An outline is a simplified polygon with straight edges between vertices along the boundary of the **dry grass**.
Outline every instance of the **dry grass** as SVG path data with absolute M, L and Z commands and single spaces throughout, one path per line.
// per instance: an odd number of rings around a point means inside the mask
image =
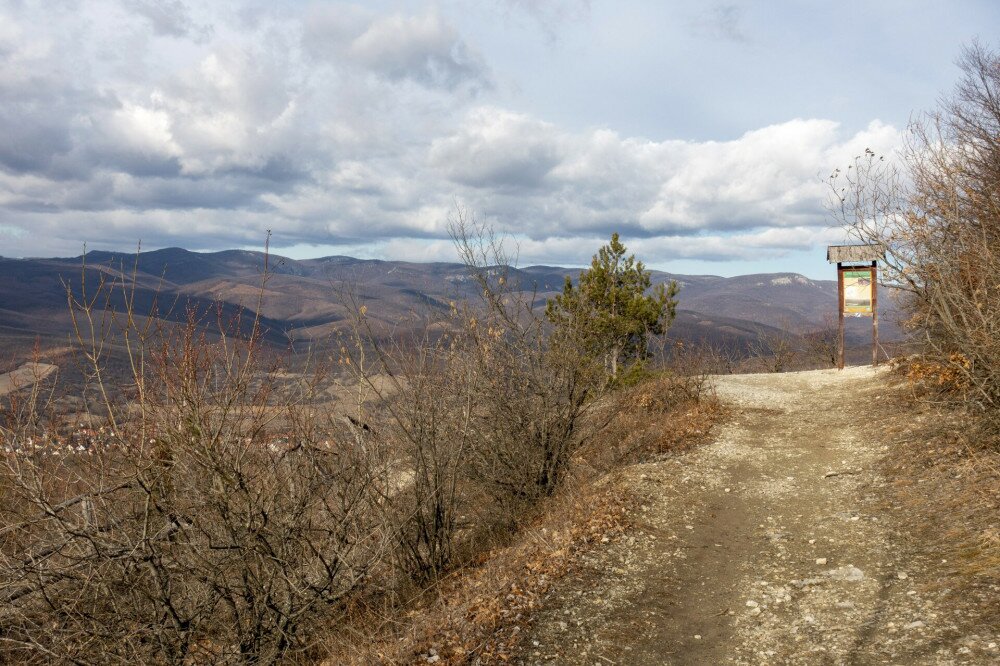
M 618 414 L 573 460 L 568 478 L 556 494 L 538 505 L 532 517 L 510 542 L 482 554 L 468 566 L 452 572 L 433 587 L 414 595 L 403 609 L 359 605 L 349 623 L 350 630 L 339 626 L 338 637 L 331 640 L 327 664 L 424 664 L 507 663 L 521 652 L 535 613 L 542 607 L 546 594 L 557 581 L 579 568 L 586 553 L 618 539 L 629 529 L 630 510 L 638 498 L 611 482 L 622 464 L 673 451 L 681 451 L 704 439 L 720 413 L 716 400 L 702 396 L 680 396 L 685 389 L 676 379 L 661 377 L 647 381 L 624 394 L 608 407 Z
M 426 663 L 436 655 L 441 663 L 504 663 L 515 653 L 521 638 L 551 585 L 576 567 L 583 553 L 605 540 L 611 540 L 623 533 L 627 525 L 629 498 L 620 493 L 592 486 L 564 492 L 546 502 L 538 517 L 518 535 L 512 544 L 484 553 L 473 565 L 457 570 L 420 595 L 397 617 L 383 617 L 381 623 L 369 607 L 353 617 L 355 625 L 368 627 L 367 632 L 351 632 L 351 638 L 331 646 L 331 654 L 325 663 L 382 664 Z
M 713 394 L 704 376 L 695 374 L 682 376 L 662 374 L 624 392 L 606 406 L 612 415 L 606 428 L 599 439 L 591 443 L 582 453 L 591 465 L 604 471 L 619 465 L 646 460 L 661 454 L 679 451 L 704 441 L 715 421 L 721 416 L 723 408 Z
M 993 442 L 988 444 L 975 416 L 951 403 L 936 404 L 930 400 L 937 388 L 936 382 L 913 381 L 912 368 L 905 368 L 906 378 L 899 378 L 896 390 L 883 405 L 883 414 L 878 426 L 884 432 L 893 451 L 887 459 L 885 472 L 892 482 L 893 492 L 887 500 L 904 508 L 915 544 L 921 544 L 922 555 L 946 565 L 939 568 L 947 573 L 939 584 L 952 590 L 968 604 L 969 612 L 980 613 L 985 617 L 1000 612 L 1000 505 L 1000 452 Z

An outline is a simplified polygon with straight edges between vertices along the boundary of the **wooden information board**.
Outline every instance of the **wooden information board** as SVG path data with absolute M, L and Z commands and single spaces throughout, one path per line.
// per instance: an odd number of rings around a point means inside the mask
M 827 260 L 831 263 L 836 263 L 838 272 L 838 313 L 839 329 L 838 366 L 841 370 L 844 366 L 844 317 L 872 317 L 872 365 L 878 365 L 878 330 L 877 287 L 878 283 L 877 260 L 885 258 L 883 248 L 875 245 L 839 245 L 827 247 Z

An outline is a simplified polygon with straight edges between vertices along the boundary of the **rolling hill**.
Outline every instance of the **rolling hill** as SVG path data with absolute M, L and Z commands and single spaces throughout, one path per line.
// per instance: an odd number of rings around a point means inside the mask
M 241 307 L 259 311 L 271 343 L 280 346 L 306 341 L 317 344 L 345 327 L 349 299 L 366 306 L 370 317 L 390 328 L 406 318 L 448 309 L 451 303 L 476 297 L 476 289 L 465 268 L 459 263 L 418 263 L 358 259 L 342 256 L 300 260 L 242 250 L 202 253 L 172 248 L 138 254 L 94 251 L 80 257 L 39 259 L 0 259 L 0 339 L 21 350 L 33 338 L 64 344 L 69 330 L 66 284 L 78 292 L 84 283 L 92 291 L 101 277 L 117 285 L 109 302 L 120 309 L 126 296 L 120 286 L 135 279 L 135 303 L 140 314 L 156 307 L 161 316 L 177 322 L 184 317 L 188 306 L 204 310 L 218 302 L 225 317 L 234 317 Z M 676 280 L 680 285 L 678 316 L 669 334 L 675 339 L 706 342 L 739 351 L 761 335 L 783 331 L 801 336 L 830 326 L 836 305 L 836 282 L 812 280 L 791 272 L 732 277 L 679 275 L 653 271 L 654 283 Z M 575 278 L 580 270 L 545 265 L 511 269 L 511 285 L 535 293 L 538 305 L 561 289 L 567 275 Z M 882 338 L 886 341 L 900 338 L 892 299 L 881 300 Z M 849 339 L 856 344 L 868 339 L 866 320 L 849 322 Z

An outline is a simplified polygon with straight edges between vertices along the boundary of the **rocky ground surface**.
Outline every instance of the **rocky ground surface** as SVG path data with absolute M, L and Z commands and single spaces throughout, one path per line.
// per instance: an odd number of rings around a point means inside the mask
M 531 664 L 1000 664 L 1000 628 L 969 612 L 942 582 L 948 562 L 912 545 L 907 534 L 910 524 L 903 508 L 892 503 L 879 463 L 893 452 L 879 438 L 879 426 L 870 422 L 885 389 L 871 367 L 845 370 L 719 377 L 715 382 L 717 393 L 733 412 L 709 444 L 685 454 L 630 468 L 618 481 L 636 489 L 641 498 L 633 532 L 596 550 L 579 573 L 562 581 L 546 601 L 519 662 Z

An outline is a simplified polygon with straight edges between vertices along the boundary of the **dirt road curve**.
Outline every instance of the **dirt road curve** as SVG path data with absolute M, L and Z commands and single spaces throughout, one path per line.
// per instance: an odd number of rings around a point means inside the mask
M 886 481 L 877 473 L 879 459 L 891 453 L 864 416 L 880 397 L 880 380 L 870 367 L 844 370 L 720 377 L 716 382 L 719 398 L 732 406 L 733 416 L 717 430 L 713 442 L 691 453 L 630 469 L 621 481 L 639 489 L 643 499 L 634 534 L 595 553 L 582 574 L 564 581 L 547 601 L 521 663 L 616 664 L 1000 664 L 1000 627 L 970 626 L 938 582 L 943 561 L 909 554 L 900 513 L 881 491 Z
M 13 391 L 25 388 L 47 377 L 58 368 L 54 365 L 31 362 L 23 365 L 14 371 L 0 374 L 0 397 Z

